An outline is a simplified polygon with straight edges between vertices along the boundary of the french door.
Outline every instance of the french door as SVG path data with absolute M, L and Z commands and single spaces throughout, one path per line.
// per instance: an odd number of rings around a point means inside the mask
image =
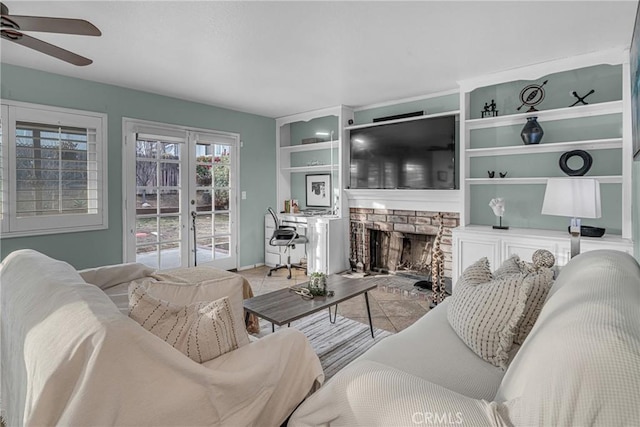
M 178 127 L 163 126 L 125 119 L 123 125 L 125 136 L 124 176 L 126 192 L 125 208 L 125 261 L 130 262 L 139 262 L 160 270 L 197 265 L 207 265 L 226 270 L 237 267 L 237 203 L 236 198 L 239 136 L 235 134 L 219 132 L 192 130 Z

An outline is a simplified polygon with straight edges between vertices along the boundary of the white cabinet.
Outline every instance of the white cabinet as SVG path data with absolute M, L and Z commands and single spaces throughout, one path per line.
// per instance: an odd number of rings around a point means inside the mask
M 308 273 L 318 272 L 329 274 L 333 274 L 341 272 L 348 268 L 347 252 L 348 236 L 346 233 L 348 229 L 348 219 L 344 218 L 310 218 L 307 231 L 309 240 L 308 253 Z
M 547 230 L 524 229 L 514 228 L 507 230 L 495 230 L 488 226 L 480 226 L 470 225 L 453 229 L 453 286 L 464 269 L 482 257 L 487 257 L 490 261 L 492 270 L 498 268 L 502 262 L 514 254 L 526 261 L 531 261 L 532 254 L 539 249 L 545 249 L 553 253 L 556 259 L 556 265 L 563 266 L 570 260 L 570 235 L 566 232 Z M 613 249 L 633 254 L 632 240 L 606 235 L 600 238 L 581 237 L 581 252 L 585 252 L 600 249 Z
M 348 219 L 339 217 L 292 215 L 280 214 L 280 220 L 282 224 L 296 227 L 298 234 L 307 236 L 309 242 L 305 245 L 297 245 L 291 252 L 291 263 L 299 263 L 301 258 L 307 258 L 307 273 L 320 272 L 327 274 L 334 274 L 347 270 L 348 266 Z M 269 245 L 269 240 L 273 232 L 273 218 L 269 215 L 265 215 L 265 265 L 272 266 L 286 262 L 286 253 L 284 247 L 280 253 L 279 248 Z

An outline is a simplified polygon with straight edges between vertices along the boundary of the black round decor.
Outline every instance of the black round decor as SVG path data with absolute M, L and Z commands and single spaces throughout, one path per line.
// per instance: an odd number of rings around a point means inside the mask
M 563 172 L 570 176 L 583 176 L 589 171 L 592 166 L 593 162 L 592 156 L 587 152 L 583 150 L 572 150 L 562 154 L 559 160 L 559 166 Z M 583 161 L 583 166 L 580 168 L 575 170 L 570 168 L 567 163 L 570 158 L 575 156 L 579 156 Z

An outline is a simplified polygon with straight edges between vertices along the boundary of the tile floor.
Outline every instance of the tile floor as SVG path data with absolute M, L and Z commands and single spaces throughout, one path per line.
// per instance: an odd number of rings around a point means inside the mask
M 378 328 L 392 332 L 397 332 L 409 326 L 429 311 L 429 302 L 426 298 L 431 291 L 420 291 L 412 287 L 416 280 L 392 275 L 373 275 L 357 279 L 372 281 L 378 284 L 378 288 L 369 292 L 369 299 L 373 325 Z M 251 284 L 254 294 L 258 295 L 308 281 L 308 279 L 301 270 L 295 270 L 291 279 L 287 280 L 287 271 L 283 269 L 273 273 L 271 277 L 267 277 L 269 267 L 262 266 L 257 268 L 240 271 L 239 274 L 243 275 Z M 338 305 L 338 313 L 345 317 L 368 324 L 364 295 L 359 295 Z

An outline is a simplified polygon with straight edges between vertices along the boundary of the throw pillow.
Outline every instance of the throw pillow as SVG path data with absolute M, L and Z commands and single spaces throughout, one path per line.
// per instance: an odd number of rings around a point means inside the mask
M 129 316 L 150 332 L 159 337 L 198 363 L 202 363 L 238 348 L 235 331 L 237 327 L 234 322 L 229 302 L 227 297 L 211 302 L 198 302 L 183 306 L 176 305 L 149 295 L 142 286 L 135 286 L 130 295 L 129 305 L 130 309 Z
M 127 263 L 123 264 L 118 264 L 80 270 L 79 273 L 86 282 L 97 286 L 102 289 L 105 290 L 123 283 L 128 283 L 135 280 L 151 276 L 154 270 L 140 263 Z
M 505 370 L 509 360 L 509 355 L 518 323 L 523 315 L 531 284 L 527 279 L 527 273 L 509 274 L 497 279 L 491 274 L 489 262 L 486 258 L 482 258 L 464 271 L 456 285 L 456 290 L 450 298 L 450 303 L 448 309 L 448 318 L 449 322 L 458 335 L 468 347 L 486 361 Z
M 191 283 L 187 282 L 170 281 L 171 276 L 154 274 L 154 278 L 146 278 L 129 284 L 129 294 L 135 286 L 140 286 L 156 298 L 167 301 L 173 304 L 185 306 L 197 302 L 208 302 L 217 300 L 223 297 L 228 297 L 235 325 L 244 325 L 243 290 L 243 277 L 229 272 L 229 276 Z M 236 340 L 240 348 L 250 342 L 245 328 L 236 328 Z M 161 281 L 154 280 L 161 277 Z M 178 276 L 173 278 L 179 280 Z
M 519 256 L 515 255 L 504 261 L 500 268 L 494 272 L 494 277 L 498 279 L 513 274 L 527 274 L 527 280 L 531 286 L 525 305 L 525 310 L 523 315 L 518 324 L 514 337 L 514 342 L 521 346 L 532 329 L 545 302 L 547 295 L 553 283 L 554 272 L 548 267 L 552 267 L 555 260 L 553 256 L 549 251 L 543 250 L 538 250 L 533 255 L 534 265 L 520 260 Z

